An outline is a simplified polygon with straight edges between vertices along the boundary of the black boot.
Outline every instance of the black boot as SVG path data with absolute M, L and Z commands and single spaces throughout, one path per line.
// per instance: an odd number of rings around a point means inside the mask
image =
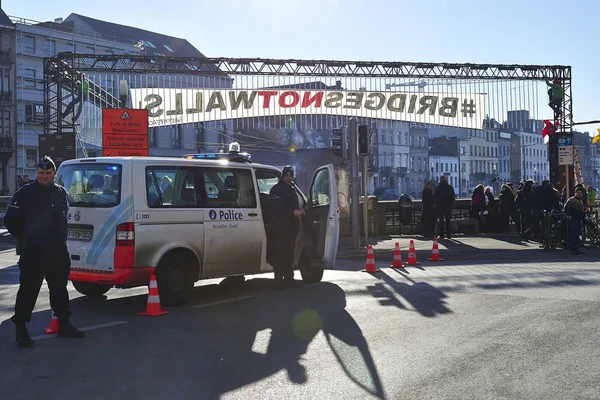
M 30 336 L 25 324 L 26 323 L 15 323 L 16 339 L 17 342 L 19 346 L 24 347 L 32 347 L 34 346 L 34 342 Z
M 59 320 L 59 326 L 58 335 L 59 337 L 78 338 L 83 338 L 85 335 L 85 333 L 76 328 L 69 320 Z

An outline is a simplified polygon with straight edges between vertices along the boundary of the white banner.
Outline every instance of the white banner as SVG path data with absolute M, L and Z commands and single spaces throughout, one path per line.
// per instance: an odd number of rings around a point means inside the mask
M 485 111 L 486 94 L 408 93 L 387 91 L 379 92 L 362 91 L 306 90 L 278 90 L 188 89 L 145 88 L 131 89 L 132 107 L 141 109 L 147 108 L 149 112 L 149 126 L 158 126 L 246 118 L 293 115 L 340 115 L 403 121 L 477 129 L 481 129 Z

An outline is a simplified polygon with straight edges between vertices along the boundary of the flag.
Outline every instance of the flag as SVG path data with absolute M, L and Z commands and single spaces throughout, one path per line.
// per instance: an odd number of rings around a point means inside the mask
M 600 141 L 600 128 L 598 128 L 597 131 L 598 131 L 598 135 L 595 136 L 592 140 L 592 144 L 596 143 Z

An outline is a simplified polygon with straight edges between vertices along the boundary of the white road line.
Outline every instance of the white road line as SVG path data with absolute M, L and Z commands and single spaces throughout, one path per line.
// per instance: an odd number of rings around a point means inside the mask
M 257 297 L 255 296 L 244 296 L 240 297 L 229 299 L 209 303 L 192 306 L 192 308 L 205 308 L 217 305 L 224 304 L 237 301 Z
M 128 322 L 124 321 L 113 321 L 115 322 L 110 322 L 108 323 L 90 326 L 89 327 L 79 328 L 82 331 L 89 331 L 91 330 L 103 328 L 125 324 Z M 45 334 L 47 335 L 42 335 L 31 338 L 34 340 L 42 340 L 57 337 L 57 334 Z

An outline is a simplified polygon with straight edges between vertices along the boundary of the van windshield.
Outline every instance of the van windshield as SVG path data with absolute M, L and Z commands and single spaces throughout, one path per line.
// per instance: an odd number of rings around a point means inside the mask
M 99 207 L 106 208 L 113 207 L 120 204 L 121 170 L 121 165 L 115 164 L 81 164 L 61 165 L 57 175 L 56 183 L 64 187 L 68 193 L 69 205 L 77 207 L 90 207 L 94 208 Z

